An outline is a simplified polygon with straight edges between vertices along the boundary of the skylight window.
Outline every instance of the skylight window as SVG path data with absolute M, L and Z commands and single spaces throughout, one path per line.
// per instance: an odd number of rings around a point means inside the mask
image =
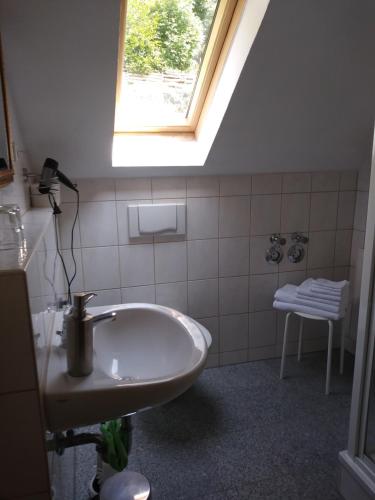
M 238 0 L 129 0 L 122 3 L 120 46 L 119 54 L 115 132 L 195 132 L 218 62 L 235 9 Z

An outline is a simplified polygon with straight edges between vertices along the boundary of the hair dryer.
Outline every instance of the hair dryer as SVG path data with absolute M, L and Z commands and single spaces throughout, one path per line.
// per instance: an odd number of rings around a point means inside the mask
M 46 194 L 50 193 L 52 185 L 56 182 L 56 178 L 63 184 L 67 187 L 77 192 L 78 191 L 76 187 L 63 173 L 58 170 L 58 162 L 51 158 L 46 158 L 42 170 L 41 177 L 39 185 L 39 192 L 42 194 Z

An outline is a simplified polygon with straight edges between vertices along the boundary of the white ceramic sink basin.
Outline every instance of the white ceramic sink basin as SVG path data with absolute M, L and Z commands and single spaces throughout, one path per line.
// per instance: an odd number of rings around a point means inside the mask
M 164 403 L 173 399 L 189 388 L 204 368 L 210 336 L 204 327 L 189 317 L 177 311 L 166 307 L 149 304 L 125 304 L 117 306 L 88 308 L 88 312 L 94 315 L 110 310 L 115 310 L 117 314 L 116 321 L 99 324 L 94 330 L 94 370 L 88 377 L 72 377 L 67 374 L 66 363 L 66 350 L 58 345 L 52 345 L 48 365 L 46 381 L 44 389 L 44 404 L 47 427 L 50 431 L 63 430 L 104 421 Z

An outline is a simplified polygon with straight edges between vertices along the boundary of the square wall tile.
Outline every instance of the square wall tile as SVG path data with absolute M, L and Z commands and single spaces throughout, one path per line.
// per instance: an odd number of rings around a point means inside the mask
M 76 212 L 76 205 L 71 203 L 64 203 L 59 206 L 62 212 L 58 217 L 58 230 L 60 238 L 60 246 L 62 249 L 71 248 L 71 236 L 72 228 Z M 73 236 L 74 236 L 73 243 L 74 248 L 78 248 L 81 246 L 79 226 L 79 218 L 78 218 L 75 225 Z
M 233 364 L 244 363 L 248 361 L 248 352 L 249 351 L 241 349 L 243 350 L 230 351 L 226 352 L 221 352 L 219 355 L 219 362 L 220 366 L 225 366 Z
M 224 316 L 220 317 L 220 348 L 221 352 L 226 351 L 231 351 L 247 349 L 248 345 L 248 333 L 249 329 L 248 324 L 248 314 L 237 314 L 235 315 Z
M 79 187 L 80 201 L 84 202 L 91 201 L 106 201 L 115 200 L 115 183 L 114 179 L 108 178 L 103 178 L 99 179 L 93 178 L 88 179 L 80 179 L 78 187 Z
M 350 266 L 344 266 L 342 267 L 335 267 L 333 273 L 333 280 L 337 281 L 348 280 L 349 280 L 350 274 Z
M 212 343 L 209 349 L 209 353 L 213 354 L 219 352 L 219 318 L 217 317 L 211 317 L 207 318 L 201 318 L 199 319 L 199 323 L 205 327 L 209 332 L 212 338 Z
M 111 247 L 82 248 L 82 259 L 85 290 L 95 290 L 120 288 L 119 252 L 117 246 Z
M 249 238 L 225 238 L 219 240 L 219 276 L 236 276 L 247 275 L 249 271 Z
M 249 292 L 249 311 L 252 312 L 266 310 L 271 310 L 274 299 L 274 295 L 278 287 L 278 273 L 263 275 L 250 275 Z
M 153 235 L 144 235 L 137 238 L 129 238 L 129 226 L 128 207 L 129 205 L 148 204 L 152 204 L 152 200 L 141 200 L 121 201 L 117 201 L 116 204 L 117 219 L 118 231 L 119 245 L 134 244 L 142 244 L 153 243 Z
M 159 243 L 154 245 L 155 259 L 155 283 L 168 283 L 187 280 L 187 260 L 186 241 L 181 242 Z
M 286 194 L 282 196 L 281 223 L 281 232 L 284 233 L 303 232 L 308 230 L 309 224 L 310 198 L 310 194 L 306 193 L 301 193 L 297 194 Z
M 271 246 L 271 244 L 268 236 L 255 236 L 250 238 L 250 274 L 269 274 L 273 273 L 278 272 L 279 265 L 275 264 L 271 264 L 266 261 L 265 256 L 266 252 Z
M 155 303 L 155 285 L 146 285 L 144 286 L 130 287 L 121 289 L 122 303 Z
M 81 243 L 82 247 L 109 246 L 118 245 L 118 240 L 116 206 L 115 201 L 105 201 L 103 202 L 89 202 L 81 203 L 80 209 L 79 221 L 80 225 Z
M 198 318 L 202 317 L 217 316 L 218 312 L 218 279 L 209 279 L 205 280 L 188 281 L 188 313 L 194 317 Z
M 216 176 L 197 176 L 193 177 L 187 177 L 187 197 L 215 197 L 219 196 L 219 178 Z
M 354 223 L 354 229 L 364 231 L 366 230 L 368 203 L 369 196 L 367 192 L 357 192 L 356 206 L 355 210 Z
M 338 191 L 340 182 L 340 176 L 338 172 L 319 172 L 311 174 L 312 180 L 312 188 L 311 188 L 313 192 L 332 191 Z
M 143 285 L 154 284 L 154 250 L 153 245 L 127 245 L 119 247 L 120 260 L 121 282 L 122 287 L 127 287 Z
M 336 229 L 338 199 L 338 192 L 326 192 L 321 193 L 311 193 L 310 220 L 310 230 L 313 231 Z
M 186 177 L 158 177 L 156 178 L 152 178 L 152 198 L 186 198 Z
M 259 174 L 252 176 L 252 194 L 256 195 L 265 194 L 274 194 L 282 192 L 282 174 Z
M 103 306 L 118 305 L 122 303 L 121 293 L 120 289 L 111 289 L 107 290 L 87 290 L 88 292 L 92 292 L 97 293 L 97 297 L 94 297 L 90 302 L 90 306 Z
M 219 233 L 221 237 L 249 236 L 250 214 L 250 196 L 237 196 L 235 197 L 221 197 L 220 200 L 219 229 Z
M 308 269 L 306 272 L 306 279 L 310 278 L 319 279 L 317 278 L 322 278 L 332 280 L 333 278 L 333 268 L 329 267 L 331 268 L 324 268 Z
M 241 175 L 235 176 L 224 176 L 220 177 L 220 196 L 247 195 L 251 195 L 251 176 Z
M 152 198 L 151 185 L 151 179 L 147 178 L 124 178 L 115 180 L 116 188 L 116 200 L 135 200 L 150 199 Z
M 321 231 L 319 232 L 311 232 L 309 235 L 308 266 L 309 269 L 316 268 L 325 268 L 333 266 L 335 243 L 335 231 Z
M 251 212 L 250 235 L 265 235 L 280 232 L 281 212 L 281 195 L 258 195 L 251 198 Z
M 358 172 L 356 171 L 349 171 L 347 172 L 341 172 L 340 177 L 340 188 L 339 186 L 340 191 L 355 191 L 357 188 L 357 182 Z
M 249 314 L 249 348 L 251 349 L 275 344 L 277 340 L 277 313 L 274 311 L 263 311 Z
M 216 278 L 218 275 L 218 239 L 210 239 L 208 240 L 193 240 L 187 242 L 188 266 L 188 279 L 192 280 L 210 278 Z
M 156 285 L 156 304 L 163 305 L 175 309 L 183 313 L 187 313 L 187 283 L 185 280 L 184 282 L 172 283 L 160 284 Z
M 248 313 L 248 291 L 249 285 L 248 276 L 242 276 L 240 277 L 236 277 L 220 278 L 219 283 L 219 299 L 220 309 L 219 307 L 220 314 Z
M 283 175 L 282 193 L 302 193 L 311 191 L 311 174 L 307 173 L 287 173 Z
M 351 250 L 352 242 L 352 230 L 340 230 L 336 232 L 334 264 L 336 266 L 346 266 L 350 265 Z
M 188 239 L 192 240 L 197 239 L 201 239 L 218 238 L 218 232 L 219 202 L 219 198 L 187 198 L 187 231 Z
M 355 208 L 356 202 L 356 191 L 345 191 L 339 193 L 338 209 L 337 220 L 337 229 L 351 229 L 353 228 Z
M 279 279 L 278 288 L 282 287 L 286 284 L 291 284 L 299 286 L 306 278 L 306 271 L 304 270 L 298 270 L 300 271 L 295 271 L 283 272 L 279 273 Z

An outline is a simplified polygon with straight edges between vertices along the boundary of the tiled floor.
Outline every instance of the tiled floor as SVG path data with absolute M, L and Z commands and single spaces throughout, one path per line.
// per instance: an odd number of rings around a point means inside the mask
M 278 359 L 210 369 L 206 370 L 191 389 L 173 402 L 138 415 L 134 419 L 133 449 L 129 468 L 142 472 L 152 482 L 152 500 L 200 499 L 221 500 L 239 499 L 330 500 L 341 498 L 336 489 L 337 453 L 346 447 L 347 430 L 350 404 L 353 359 L 347 355 L 344 377 L 338 375 L 338 352 L 334 357 L 332 384 L 332 393 L 328 398 L 324 394 L 325 353 L 305 355 L 300 365 L 293 356 L 287 359 L 286 372 L 288 377 L 280 382 L 278 377 L 280 363 Z M 87 483 L 94 470 L 95 454 L 93 446 L 83 446 L 76 450 L 75 500 L 87 500 Z

